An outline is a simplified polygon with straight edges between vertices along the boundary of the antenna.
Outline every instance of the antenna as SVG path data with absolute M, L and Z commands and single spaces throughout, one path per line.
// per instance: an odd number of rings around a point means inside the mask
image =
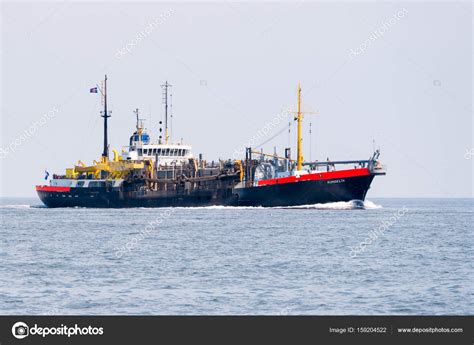
M 139 137 L 140 142 L 142 139 L 141 137 L 143 133 L 144 129 L 144 125 L 143 123 L 144 119 L 140 118 L 139 117 L 139 108 L 136 108 L 133 112 L 136 116 L 136 132 Z
M 139 130 L 139 109 L 137 108 L 133 111 L 136 116 L 136 127 L 138 133 Z
M 169 108 L 170 106 L 170 136 L 172 142 L 173 138 L 172 140 L 173 129 L 173 112 L 172 95 L 173 97 L 171 90 L 170 91 L 170 103 Z
M 310 121 L 309 125 L 309 129 L 310 143 L 310 163 L 312 160 L 312 122 Z
M 168 88 L 169 88 L 173 87 L 166 81 L 165 84 L 161 85 L 162 89 L 163 89 L 162 94 L 162 102 L 165 106 L 165 142 L 167 145 L 169 140 L 168 123 Z
M 288 147 L 292 146 L 291 145 L 291 120 L 288 124 Z

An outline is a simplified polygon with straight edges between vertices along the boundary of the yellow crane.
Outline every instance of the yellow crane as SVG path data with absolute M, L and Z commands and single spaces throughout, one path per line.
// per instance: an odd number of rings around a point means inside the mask
M 299 81 L 298 83 L 297 98 L 297 110 L 296 115 L 294 119 L 297 120 L 297 170 L 300 171 L 302 170 L 303 160 L 304 160 L 302 146 L 302 140 L 303 142 L 302 133 L 302 126 L 303 114 L 319 114 L 316 112 L 302 112 L 301 109 L 301 85 Z

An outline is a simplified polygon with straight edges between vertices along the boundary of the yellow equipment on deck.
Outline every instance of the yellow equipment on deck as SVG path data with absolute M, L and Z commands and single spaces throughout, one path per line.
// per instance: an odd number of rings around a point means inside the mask
M 145 162 L 129 161 L 125 161 L 121 159 L 121 157 L 116 150 L 112 150 L 114 154 L 114 157 L 112 161 L 110 161 L 105 157 L 101 157 L 100 162 L 94 160 L 94 164 L 90 166 L 87 166 L 81 161 L 78 162 L 79 165 L 75 165 L 74 168 L 66 168 L 66 178 L 76 179 L 82 174 L 86 174 L 88 175 L 93 174 L 95 178 L 101 178 L 101 172 L 104 171 L 108 172 L 108 178 L 111 179 L 126 178 L 131 171 L 137 169 L 141 169 L 145 168 Z

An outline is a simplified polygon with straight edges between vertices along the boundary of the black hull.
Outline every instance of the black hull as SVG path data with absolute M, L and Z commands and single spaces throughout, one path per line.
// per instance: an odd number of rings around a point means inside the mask
M 91 192 L 90 188 L 71 188 L 70 192 L 49 192 L 37 191 L 42 202 L 49 207 L 81 207 L 104 208 L 159 207 L 191 207 L 202 206 L 225 205 L 236 205 L 237 196 L 232 194 L 232 189 L 211 192 L 205 191 L 186 195 L 172 191 L 168 192 L 137 191 L 129 192 L 124 192 L 112 190 L 103 190 L 97 189 Z
M 225 188 L 213 190 L 197 191 L 189 194 L 172 191 L 138 191 L 124 192 L 119 190 L 95 188 L 72 188 L 68 191 L 57 192 L 53 191 L 37 191 L 42 202 L 49 207 L 81 207 L 104 208 L 151 207 L 196 207 L 220 205 L 229 206 L 261 206 L 266 207 L 307 205 L 312 204 L 356 200 L 364 200 L 375 175 L 348 177 L 342 180 L 316 180 L 256 187 L 242 188 Z
M 257 187 L 252 188 L 236 189 L 239 196 L 239 205 L 246 206 L 261 206 L 266 207 L 310 205 L 315 204 L 344 201 L 359 200 L 365 200 L 366 194 L 375 175 L 367 175 L 348 178 L 341 180 L 328 180 L 306 181 Z

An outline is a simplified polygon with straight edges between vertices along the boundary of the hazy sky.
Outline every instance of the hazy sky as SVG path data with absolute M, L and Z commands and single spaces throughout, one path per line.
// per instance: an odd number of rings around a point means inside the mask
M 381 149 L 381 161 L 388 166 L 388 175 L 375 180 L 367 197 L 473 197 L 472 44 L 472 6 L 471 2 L 457 3 L 283 2 L 254 4 L 241 2 L 175 3 L 130 2 L 80 3 L 66 2 L 1 3 L 1 196 L 34 196 L 34 185 L 42 182 L 45 170 L 61 173 L 80 159 L 88 163 L 100 157 L 102 149 L 101 97 L 88 92 L 107 73 L 109 78 L 110 132 L 111 149 L 126 145 L 134 126 L 133 108 L 140 108 L 151 136 L 157 138 L 158 122 L 163 114 L 160 85 L 167 79 L 173 86 L 173 137 L 193 145 L 195 155 L 202 152 L 207 159 L 230 158 L 235 150 L 244 145 L 288 106 L 295 108 L 297 82 L 302 81 L 304 109 L 320 113 L 306 116 L 304 126 L 305 159 L 314 159 L 367 159 L 375 145 Z M 264 146 L 265 151 L 272 152 L 275 145 L 280 152 L 290 143 L 295 155 L 295 125 L 289 136 L 287 131 Z M 263 142 L 287 126 L 286 119 L 259 141 Z M 309 132 L 310 120 L 314 129 L 310 141 Z

